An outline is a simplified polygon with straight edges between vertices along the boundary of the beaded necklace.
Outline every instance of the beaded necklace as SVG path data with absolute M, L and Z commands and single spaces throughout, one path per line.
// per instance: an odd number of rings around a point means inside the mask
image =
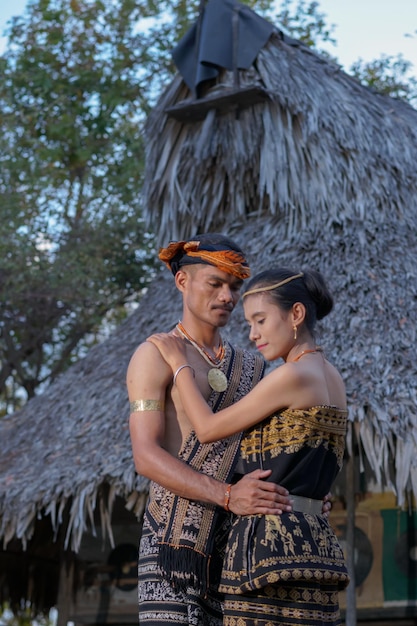
M 214 366 L 208 372 L 208 383 L 213 390 L 219 392 L 226 390 L 228 382 L 226 375 L 219 368 L 223 361 L 225 354 L 225 349 L 222 340 L 220 336 L 220 345 L 214 357 L 202 346 L 194 339 L 188 333 L 183 326 L 181 321 L 179 321 L 176 328 L 183 338 L 187 339 L 199 353 L 208 364 Z

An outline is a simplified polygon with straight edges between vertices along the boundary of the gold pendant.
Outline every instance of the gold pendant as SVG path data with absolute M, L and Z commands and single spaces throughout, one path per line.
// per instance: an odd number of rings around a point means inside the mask
M 214 391 L 219 392 L 225 391 L 227 389 L 228 381 L 226 375 L 220 370 L 216 368 L 213 368 L 208 371 L 208 382 L 210 386 Z

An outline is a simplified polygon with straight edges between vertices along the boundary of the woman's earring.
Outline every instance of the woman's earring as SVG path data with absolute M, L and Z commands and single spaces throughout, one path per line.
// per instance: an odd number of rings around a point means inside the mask
M 294 340 L 298 339 L 297 338 L 297 327 L 294 323 L 293 327 L 294 335 Z

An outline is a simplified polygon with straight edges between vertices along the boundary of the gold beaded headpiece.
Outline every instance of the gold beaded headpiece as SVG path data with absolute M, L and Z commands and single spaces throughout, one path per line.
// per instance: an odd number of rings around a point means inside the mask
M 289 277 L 275 284 L 252 289 L 245 292 L 242 297 L 245 298 L 246 296 L 254 294 L 272 290 L 281 287 L 281 286 L 303 276 L 303 271 L 297 274 Z

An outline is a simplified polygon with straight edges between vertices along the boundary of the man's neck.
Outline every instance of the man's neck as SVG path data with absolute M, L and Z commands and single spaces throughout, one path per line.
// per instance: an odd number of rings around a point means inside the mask
M 211 352 L 216 352 L 216 351 L 221 343 L 221 337 L 219 328 L 213 326 L 200 321 L 201 320 L 193 320 L 184 316 L 181 322 L 183 328 L 192 339 L 201 346 Z

